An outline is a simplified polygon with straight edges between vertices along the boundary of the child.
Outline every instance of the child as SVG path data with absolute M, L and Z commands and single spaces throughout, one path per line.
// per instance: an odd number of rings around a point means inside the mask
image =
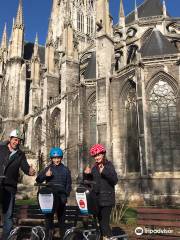
M 55 195 L 55 212 L 57 215 L 58 221 L 60 228 L 60 233 L 62 238 L 64 234 L 64 220 L 65 206 L 67 201 L 67 197 L 70 195 L 72 182 L 71 179 L 71 174 L 69 169 L 62 162 L 63 156 L 63 152 L 60 148 L 56 147 L 53 148 L 51 148 L 50 152 L 51 164 L 41 171 L 37 177 L 36 180 L 37 183 L 41 183 L 45 181 L 46 181 L 46 183 L 54 184 L 53 191 Z M 53 223 L 54 215 L 53 213 L 51 214 L 47 214 L 46 219 L 47 239 L 52 239 L 50 238 L 53 234 Z
M 100 226 L 101 233 L 103 237 L 103 240 L 109 239 L 112 235 L 111 229 L 110 226 L 110 216 L 112 208 L 115 204 L 115 185 L 116 185 L 118 181 L 117 174 L 114 167 L 112 163 L 106 159 L 106 151 L 105 147 L 101 144 L 96 144 L 90 148 L 90 155 L 94 158 L 95 162 L 94 166 L 92 168 L 88 167 L 84 170 L 84 178 L 88 180 L 92 180 L 96 182 L 95 187 L 94 185 L 94 190 L 96 194 L 98 203 L 98 218 Z

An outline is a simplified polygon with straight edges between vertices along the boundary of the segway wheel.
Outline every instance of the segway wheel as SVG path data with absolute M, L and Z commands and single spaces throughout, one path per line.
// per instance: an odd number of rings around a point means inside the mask
M 62 239 L 64 240 L 85 240 L 84 236 L 83 236 L 82 232 L 71 232 Z

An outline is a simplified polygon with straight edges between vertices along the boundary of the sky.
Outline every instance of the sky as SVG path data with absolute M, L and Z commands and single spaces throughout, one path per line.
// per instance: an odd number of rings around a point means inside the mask
M 36 34 L 38 32 L 39 43 L 44 45 L 47 34 L 48 24 L 48 20 L 50 16 L 51 6 L 52 0 L 23 0 L 23 11 L 25 27 L 25 40 L 27 41 L 34 42 Z M 18 5 L 19 0 L 0 0 L 0 40 L 1 42 L 2 33 L 4 28 L 4 24 L 7 23 L 8 37 L 10 37 L 10 34 L 12 25 L 13 17 L 17 17 L 16 16 Z M 176 17 L 180 17 L 180 0 L 166 0 L 167 9 L 171 16 Z M 114 23 L 117 23 L 118 19 L 119 5 L 120 0 L 109 0 L 110 4 L 110 12 L 114 20 Z M 126 15 L 134 9 L 135 0 L 124 0 L 124 6 Z M 141 4 L 144 0 L 136 0 L 137 4 Z

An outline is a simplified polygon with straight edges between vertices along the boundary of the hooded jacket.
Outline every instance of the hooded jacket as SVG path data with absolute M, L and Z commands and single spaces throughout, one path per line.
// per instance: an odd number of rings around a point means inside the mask
M 28 163 L 24 152 L 23 152 L 19 149 L 11 153 L 8 147 L 8 142 L 4 143 L 6 144 L 0 144 L 0 176 L 5 176 L 5 178 L 4 179 L 0 179 L 1 181 L 1 186 L 2 186 L 7 190 L 13 193 L 16 193 L 17 189 L 17 185 L 19 176 L 19 172 L 20 168 L 26 175 L 29 175 L 29 169 L 30 167 Z

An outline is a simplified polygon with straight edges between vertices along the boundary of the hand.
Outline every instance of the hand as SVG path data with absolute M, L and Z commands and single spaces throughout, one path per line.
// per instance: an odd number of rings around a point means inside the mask
M 85 174 L 90 174 L 91 172 L 91 168 L 88 166 L 87 166 L 84 171 Z
M 45 175 L 47 176 L 45 177 L 49 177 L 53 175 L 52 174 L 51 168 L 49 168 Z
M 102 173 L 103 169 L 104 169 L 104 165 L 102 163 L 101 165 L 100 163 L 99 168 L 100 173 Z
M 29 174 L 30 176 L 34 176 L 36 173 L 35 169 L 33 167 L 31 163 L 29 170 Z

